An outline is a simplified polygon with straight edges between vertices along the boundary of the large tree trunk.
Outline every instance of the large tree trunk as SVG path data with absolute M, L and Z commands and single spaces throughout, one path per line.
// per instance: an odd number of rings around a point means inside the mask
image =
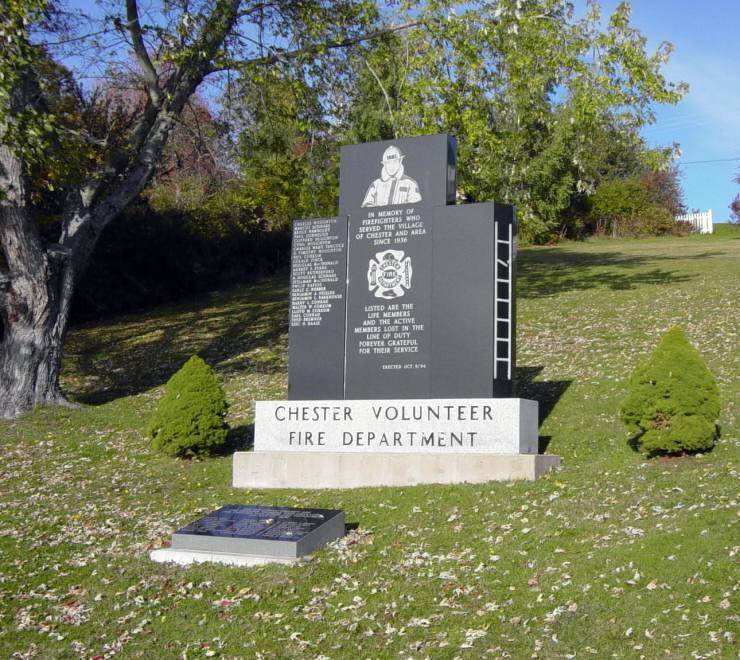
M 71 287 L 65 285 L 63 275 L 45 267 L 41 273 L 13 278 L 12 288 L 6 291 L 7 300 L 3 310 L 2 319 L 4 328 L 3 339 L 0 345 L 0 417 L 13 418 L 38 405 L 67 403 L 59 388 L 59 373 L 61 362 L 63 340 L 68 322 Z
M 30 211 L 27 187 L 21 162 L 7 147 L 0 145 L 0 182 L 6 194 L 0 201 L 0 242 L 4 264 L 0 262 L 0 319 L 2 323 L 2 341 L 0 345 L 0 417 L 11 418 L 37 405 L 65 403 L 58 384 L 62 345 L 67 325 L 72 291 L 72 277 L 70 251 L 60 246 L 51 246 L 45 251 Z
M 0 418 L 14 418 L 38 405 L 70 405 L 62 395 L 59 384 L 63 344 L 68 324 L 74 286 L 82 274 L 104 228 L 142 190 L 153 174 L 155 161 L 175 122 L 171 115 L 161 115 L 150 130 L 147 157 L 92 207 L 86 205 L 83 192 L 71 196 L 59 243 L 43 247 L 27 193 L 27 186 L 20 162 L 8 148 L 0 144 L 0 185 L 8 192 L 5 198 L 0 198 L 0 245 L 7 265 L 0 264 L 0 318 L 3 328 L 0 350 Z

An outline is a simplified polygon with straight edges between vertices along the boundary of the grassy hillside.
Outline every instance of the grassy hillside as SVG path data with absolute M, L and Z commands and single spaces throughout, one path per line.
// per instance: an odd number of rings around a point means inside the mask
M 738 570 L 737 282 L 740 271 L 740 233 L 726 231 L 722 236 L 632 241 L 599 241 L 521 250 L 519 265 L 519 392 L 542 402 L 541 444 L 563 458 L 563 469 L 537 482 L 336 491 L 237 491 L 231 488 L 229 455 L 198 462 L 177 461 L 152 454 L 142 433 L 165 380 L 195 351 L 216 368 L 231 404 L 232 448 L 250 442 L 251 401 L 286 395 L 287 284 L 283 279 L 204 297 L 192 302 L 76 329 L 69 338 L 64 373 L 65 391 L 90 407 L 78 411 L 41 409 L 0 428 L 0 654 L 32 656 L 227 657 L 531 657 L 737 657 Z M 692 458 L 648 461 L 631 450 L 617 414 L 631 368 L 651 351 L 663 332 L 679 323 L 718 378 L 722 397 L 722 439 L 713 452 Z M 154 564 L 146 556 L 177 527 L 224 503 L 257 503 L 344 508 L 348 520 L 359 525 L 345 539 L 299 565 L 241 569 L 203 565 L 185 569 Z

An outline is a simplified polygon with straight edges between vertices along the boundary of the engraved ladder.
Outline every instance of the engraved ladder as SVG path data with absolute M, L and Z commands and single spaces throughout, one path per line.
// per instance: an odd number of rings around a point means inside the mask
M 513 284 L 512 272 L 513 246 L 513 226 L 511 222 L 505 224 L 507 232 L 504 237 L 500 237 L 499 230 L 499 222 L 494 220 L 494 253 L 495 257 L 494 276 L 494 380 L 499 379 L 499 369 L 506 369 L 506 378 L 512 380 L 512 356 L 513 340 L 512 336 Z M 499 331 L 499 324 L 503 325 L 504 332 Z

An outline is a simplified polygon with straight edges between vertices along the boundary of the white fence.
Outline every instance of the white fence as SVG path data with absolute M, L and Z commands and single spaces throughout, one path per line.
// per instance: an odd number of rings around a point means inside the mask
M 713 220 L 712 211 L 710 208 L 708 211 L 704 212 L 681 215 L 675 217 L 676 221 L 690 222 L 695 230 L 700 233 L 709 234 L 713 233 Z

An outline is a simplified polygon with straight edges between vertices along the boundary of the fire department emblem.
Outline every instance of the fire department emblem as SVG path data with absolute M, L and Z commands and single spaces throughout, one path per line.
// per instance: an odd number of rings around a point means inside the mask
M 412 270 L 410 257 L 404 257 L 404 251 L 387 250 L 378 253 L 370 260 L 367 274 L 369 291 L 374 292 L 375 297 L 390 299 L 403 296 L 406 290 L 410 289 L 411 284 Z

